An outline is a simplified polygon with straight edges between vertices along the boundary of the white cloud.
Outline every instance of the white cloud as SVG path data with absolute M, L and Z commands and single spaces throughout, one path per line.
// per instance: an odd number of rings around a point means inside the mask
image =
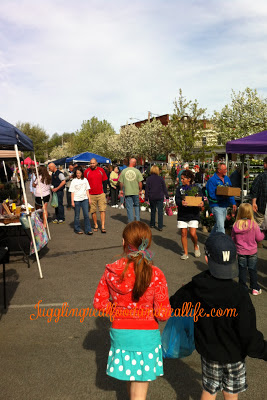
M 208 107 L 210 112 L 230 101 L 231 88 L 242 91 L 246 86 L 265 88 L 266 76 L 266 25 L 267 7 L 264 1 L 191 1 L 187 0 L 173 1 L 156 0 L 131 2 L 102 0 L 94 1 L 17 0 L 0 4 L 0 98 L 1 116 L 13 123 L 19 120 L 37 123 L 43 126 L 49 133 L 79 130 L 82 121 L 95 115 L 112 123 L 116 130 L 131 117 L 146 118 L 148 110 L 159 114 L 172 113 L 173 101 L 181 87 L 186 98 L 197 99 L 202 107 Z

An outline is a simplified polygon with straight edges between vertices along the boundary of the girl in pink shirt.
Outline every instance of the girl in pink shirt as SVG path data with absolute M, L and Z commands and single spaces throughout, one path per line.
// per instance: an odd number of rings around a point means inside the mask
M 237 216 L 232 232 L 232 238 L 236 245 L 238 257 L 239 273 L 239 283 L 240 283 L 247 288 L 246 282 L 247 274 L 247 268 L 250 276 L 250 286 L 253 295 L 258 295 L 262 293 L 257 281 L 257 242 L 258 242 L 264 239 L 264 233 L 260 231 L 259 227 L 254 219 L 252 206 L 248 203 L 244 203 L 240 205 Z
M 44 166 L 39 166 L 38 173 L 39 171 L 39 179 L 36 178 L 35 182 L 33 183 L 33 187 L 37 188 L 36 189 L 35 194 L 35 208 L 38 209 L 42 208 L 42 197 L 43 199 L 44 204 L 43 211 L 43 220 L 44 226 L 46 229 L 47 223 L 48 212 L 47 209 L 50 198 L 51 184 L 51 177 L 48 172 L 47 168 Z

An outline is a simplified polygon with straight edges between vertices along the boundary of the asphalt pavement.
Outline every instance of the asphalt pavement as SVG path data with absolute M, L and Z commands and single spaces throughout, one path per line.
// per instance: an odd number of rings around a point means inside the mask
M 49 223 L 52 239 L 40 253 L 41 263 L 44 278 L 40 279 L 36 262 L 32 260 L 29 269 L 20 257 L 11 257 L 10 263 L 6 265 L 8 310 L 0 309 L 0 354 L 1 358 L 0 389 L 0 399 L 9 400 L 76 400 L 91 399 L 126 400 L 127 396 L 124 383 L 108 377 L 105 372 L 109 346 L 109 319 L 101 317 L 87 317 L 80 323 L 81 317 L 72 316 L 60 318 L 56 321 L 56 311 L 66 302 L 65 309 L 77 308 L 79 311 L 84 308 L 91 307 L 95 291 L 106 264 L 118 259 L 122 252 L 122 232 L 127 220 L 126 211 L 107 207 L 106 235 L 99 231 L 91 236 L 73 234 L 74 211 L 65 211 L 66 221 L 62 226 Z M 169 286 L 170 295 L 174 293 L 181 285 L 187 283 L 193 276 L 206 268 L 203 252 L 204 244 L 208 234 L 198 231 L 199 242 L 202 255 L 198 259 L 194 257 L 193 246 L 189 241 L 189 260 L 180 261 L 181 249 L 181 242 L 176 226 L 176 216 L 165 216 L 163 232 L 153 229 L 153 240 L 152 249 L 155 253 L 154 264 L 163 270 Z M 199 399 L 202 391 L 201 380 L 201 366 L 199 354 L 195 350 L 190 357 L 179 360 L 164 360 L 164 376 L 151 383 L 149 388 L 148 399 L 191 400 Z M 266 364 L 261 360 L 247 358 L 247 370 L 248 390 L 240 395 L 240 399 L 262 400 L 266 398 L 267 383 L 266 378 Z M 267 286 L 266 268 L 267 252 L 267 240 L 258 253 L 258 278 L 263 294 L 252 298 L 257 314 L 258 329 L 267 337 L 267 312 L 266 308 Z M 0 305 L 3 297 L 2 270 L 0 266 Z M 141 220 L 148 223 L 150 216 L 148 212 L 141 212 Z M 55 311 L 49 323 L 51 308 Z M 159 329 L 163 330 L 165 324 L 161 322 Z M 220 393 L 217 398 L 223 399 Z M 38 314 L 38 301 L 40 305 Z

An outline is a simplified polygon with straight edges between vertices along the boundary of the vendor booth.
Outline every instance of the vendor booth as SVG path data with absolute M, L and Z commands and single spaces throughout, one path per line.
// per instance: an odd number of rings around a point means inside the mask
M 242 162 L 242 169 L 241 176 L 242 174 L 241 191 L 241 202 L 242 204 L 244 195 L 243 193 L 244 183 L 244 163 L 246 154 L 267 154 L 267 130 L 265 130 L 260 132 L 250 135 L 246 137 L 230 141 L 226 143 L 226 164 L 228 165 L 228 153 L 240 154 Z
M 29 206 L 27 198 L 24 180 L 20 178 L 20 184 L 23 192 L 24 204 L 20 207 L 16 208 L 14 202 L 14 212 L 12 209 L 13 205 L 2 203 L 5 215 L 5 219 L 11 219 L 7 225 L 6 221 L 0 224 L 0 226 L 6 229 L 13 226 L 21 226 L 21 217 L 23 213 L 23 219 L 25 223 L 30 231 L 32 242 L 32 249 L 31 253 L 35 254 L 39 271 L 40 278 L 43 278 L 37 247 L 38 239 L 35 229 L 37 227 L 32 224 L 33 215 L 31 215 L 33 211 Z M 17 165 L 20 177 L 23 177 L 19 151 L 34 151 L 32 140 L 17 128 L 0 117 L 0 151 L 7 151 L 7 154 L 10 154 L 10 149 L 15 151 Z M 34 154 L 34 161 L 36 166 L 36 160 Z M 3 154 L 3 160 L 4 158 L 4 153 L 0 153 Z

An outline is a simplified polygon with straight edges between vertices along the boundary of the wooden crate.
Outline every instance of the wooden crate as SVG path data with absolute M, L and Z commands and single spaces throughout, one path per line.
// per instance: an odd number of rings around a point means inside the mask
M 198 206 L 199 206 L 199 205 L 202 201 L 202 197 L 198 196 L 197 197 L 193 196 L 185 196 L 185 200 L 188 204 L 186 205 L 190 207 L 195 206 L 193 207 Z
M 239 188 L 232 187 L 226 186 L 218 186 L 216 192 L 217 195 L 228 196 L 240 196 L 241 189 Z

